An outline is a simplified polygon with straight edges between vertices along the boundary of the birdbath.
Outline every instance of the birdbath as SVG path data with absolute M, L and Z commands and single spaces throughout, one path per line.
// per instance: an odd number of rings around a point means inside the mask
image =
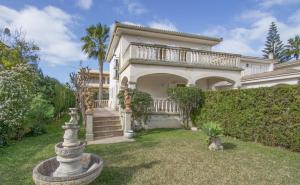
M 58 185 L 62 184 L 67 185 L 84 185 L 88 184 L 97 178 L 100 174 L 102 170 L 103 166 L 103 162 L 100 157 L 94 154 L 84 153 L 85 145 L 83 142 L 78 139 L 78 132 L 80 127 L 78 124 L 78 116 L 76 108 L 70 108 L 69 114 L 71 117 L 70 121 L 65 123 L 62 127 L 65 131 L 63 137 L 65 141 L 55 144 L 55 151 L 57 156 L 44 161 L 39 164 L 34 168 L 33 173 L 33 177 L 35 184 L 40 185 Z

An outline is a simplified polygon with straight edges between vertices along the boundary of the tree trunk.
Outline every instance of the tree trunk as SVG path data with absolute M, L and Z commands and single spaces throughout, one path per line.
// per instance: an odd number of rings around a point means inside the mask
M 103 62 L 99 59 L 98 58 L 99 62 L 99 88 L 98 99 L 101 100 L 103 99 Z

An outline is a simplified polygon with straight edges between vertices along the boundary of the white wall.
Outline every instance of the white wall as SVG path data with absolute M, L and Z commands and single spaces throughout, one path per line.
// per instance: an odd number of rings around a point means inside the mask
M 248 83 L 242 83 L 242 88 L 253 88 L 266 87 L 270 87 L 281 84 L 293 85 L 297 85 L 299 82 L 299 78 L 289 78 L 287 79 L 270 79 L 267 81 L 259 81 Z
M 246 61 L 241 61 L 240 64 L 242 69 L 244 69 L 241 74 L 242 76 L 255 74 L 265 72 L 271 71 L 272 69 L 271 65 L 273 65 L 274 64 L 266 63 L 262 63 Z
M 147 123 L 148 129 L 163 128 L 182 128 L 182 123 L 181 123 L 179 115 L 175 115 L 161 114 L 152 114 L 151 113 L 149 122 Z
M 115 54 L 110 62 L 109 69 L 110 77 L 109 94 L 109 107 L 115 109 L 117 109 L 118 105 L 117 104 L 117 94 L 119 90 L 118 81 L 119 80 L 115 79 L 116 75 L 115 66 L 116 68 L 116 59 L 118 59 L 120 63 L 120 54 L 121 48 L 119 43 L 118 45 L 114 54 Z

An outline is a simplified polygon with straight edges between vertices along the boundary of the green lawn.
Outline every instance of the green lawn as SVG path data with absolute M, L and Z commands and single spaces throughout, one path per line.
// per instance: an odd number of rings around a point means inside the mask
M 198 184 L 255 185 L 253 184 L 279 185 L 300 184 L 300 154 L 290 152 L 286 150 L 278 148 L 266 147 L 259 144 L 248 142 L 243 142 L 230 138 L 222 138 L 226 149 L 222 152 L 214 152 L 208 151 L 204 135 L 200 132 L 194 132 L 182 130 L 155 130 L 153 131 L 141 134 L 136 138 L 136 142 L 105 145 L 92 145 L 87 147 L 87 152 L 92 152 L 101 156 L 105 162 L 105 166 L 102 173 L 93 185 L 119 185 L 123 184 L 138 185 L 189 185 Z M 61 121 L 50 125 L 48 134 L 37 137 L 26 138 L 19 142 L 12 143 L 9 147 L 0 149 L 0 184 L 6 185 L 15 184 L 25 185 L 26 184 L 33 184 L 31 176 L 33 167 L 40 161 L 55 155 L 54 150 L 54 144 L 62 139 Z

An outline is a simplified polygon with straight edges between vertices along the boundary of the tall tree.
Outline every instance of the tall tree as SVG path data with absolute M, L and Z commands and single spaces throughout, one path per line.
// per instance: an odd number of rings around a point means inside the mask
M 38 54 L 39 48 L 34 42 L 30 42 L 25 39 L 25 34 L 20 30 L 15 30 L 12 34 L 11 31 L 7 28 L 3 28 L 5 29 L 0 28 L 0 69 L 10 69 L 18 64 L 29 64 L 33 66 L 37 70 L 38 66 L 37 64 L 39 60 Z
M 99 97 L 98 95 L 99 100 L 101 100 L 103 96 L 103 65 L 105 57 L 107 45 L 107 40 L 109 36 L 109 27 L 105 25 L 101 25 L 99 22 L 98 24 L 94 25 L 91 26 L 86 29 L 86 36 L 82 37 L 81 39 L 84 43 L 82 47 L 82 51 L 87 54 L 89 58 L 94 58 L 98 60 L 99 70 Z
M 272 22 L 269 29 L 267 39 L 265 43 L 265 48 L 262 50 L 264 58 L 268 58 L 270 53 L 272 53 L 274 58 L 280 62 L 283 62 L 284 60 L 284 46 L 281 40 L 280 39 L 280 35 L 278 32 L 277 26 L 276 26 L 275 22 Z
M 297 60 L 299 59 L 300 51 L 300 36 L 298 35 L 297 34 L 294 38 L 290 38 L 288 41 L 288 45 L 287 43 L 285 53 L 287 57 L 287 58 L 292 59 L 290 58 L 295 58 Z

